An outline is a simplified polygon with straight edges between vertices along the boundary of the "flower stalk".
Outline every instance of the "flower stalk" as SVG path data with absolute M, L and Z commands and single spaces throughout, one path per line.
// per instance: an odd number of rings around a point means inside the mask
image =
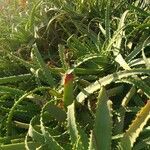
M 70 106 L 68 105 L 72 104 L 74 98 L 73 93 L 73 83 L 74 77 L 73 73 L 66 73 L 64 76 L 64 96 L 63 94 L 64 107 L 67 108 L 67 106 Z

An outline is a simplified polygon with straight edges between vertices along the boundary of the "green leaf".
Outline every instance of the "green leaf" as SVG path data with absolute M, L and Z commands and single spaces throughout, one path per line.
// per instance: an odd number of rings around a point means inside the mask
M 116 30 L 120 31 L 120 34 L 117 35 L 116 40 L 113 45 L 114 45 L 114 49 L 113 52 L 115 57 L 115 61 L 122 67 L 126 70 L 130 70 L 130 67 L 129 66 L 123 58 L 121 54 L 120 53 L 121 45 L 124 34 L 123 28 L 125 25 L 124 26 L 125 20 L 125 19 L 129 11 L 127 11 L 129 10 L 125 11 L 121 17 L 118 27 L 118 29 Z
M 129 127 L 127 131 L 125 133 L 121 141 L 121 146 L 123 150 L 131 150 L 133 146 L 133 145 L 135 142 L 140 133 L 143 129 L 143 128 L 146 124 L 150 118 L 150 101 L 148 101 L 146 105 L 142 108 L 141 109 L 139 113 L 137 115 L 135 119 Z
M 45 148 L 55 150 L 64 150 L 52 136 L 46 131 L 47 132 L 43 133 L 46 141 L 46 145 Z M 44 149 L 43 148 L 43 150 L 44 150 Z
M 133 79 L 135 78 L 129 78 L 127 79 L 123 79 L 122 82 L 124 82 L 128 83 L 133 84 L 137 87 L 142 90 L 147 97 L 150 98 L 150 87 L 146 82 L 139 78 Z
M 105 14 L 105 26 L 106 34 L 106 38 L 109 42 L 110 36 L 110 24 L 111 20 L 110 19 L 111 5 L 111 0 L 108 0 L 107 2 Z
M 37 47 L 36 46 L 35 44 L 33 48 L 34 49 L 32 49 L 35 55 L 41 69 L 42 70 L 48 84 L 52 86 L 54 86 L 54 80 L 52 76 L 50 71 L 44 62 L 44 60 L 43 60 L 41 55 L 40 52 L 39 52 Z
M 39 116 L 35 116 L 31 121 L 29 126 L 28 135 L 35 141 L 41 144 L 43 144 L 45 141 L 45 139 L 43 135 L 41 135 L 43 134 L 39 132 L 35 127 L 35 125 L 39 124 L 40 117 Z
M 63 68 L 66 72 L 69 68 L 69 67 L 66 61 L 66 57 L 65 59 L 66 56 L 65 55 L 66 51 L 65 53 L 65 47 L 62 45 L 58 45 L 59 55 L 62 65 Z
M 33 76 L 30 74 L 22 74 L 20 75 L 12 76 L 0 78 L 0 84 L 14 83 L 23 81 L 28 80 Z
M 108 100 L 108 99 L 105 88 L 103 86 L 100 91 L 100 93 L 98 97 L 98 101 L 96 110 L 95 123 L 93 131 L 93 136 L 95 144 L 92 144 L 96 146 L 96 149 L 101 150 L 110 150 L 111 148 L 111 143 L 112 127 L 112 119 L 111 108 L 111 104 L 112 104 L 110 100 Z
M 88 150 L 96 150 L 96 143 L 94 139 L 93 131 L 92 130 L 90 136 L 89 141 L 89 145 Z
M 78 149 L 80 150 L 80 145 L 81 143 L 80 142 L 82 142 L 82 148 L 83 150 L 87 150 L 88 148 L 88 143 L 87 145 L 88 141 L 88 137 L 84 130 L 83 128 L 82 130 L 82 126 L 81 128 L 78 124 L 77 126 L 78 130 L 80 139 L 79 138 L 79 144 Z
M 12 118 L 14 114 L 14 112 L 17 107 L 25 98 L 31 94 L 33 94 L 35 92 L 42 90 L 47 90 L 45 89 L 49 90 L 52 88 L 46 87 L 40 87 L 36 88 L 34 90 L 30 91 L 27 93 L 26 93 L 23 95 L 17 100 L 16 100 L 14 104 L 10 110 L 9 114 L 8 112 L 7 125 L 5 126 L 7 126 L 6 130 L 7 128 L 7 135 L 10 135 L 11 133 L 12 128 L 11 130 L 11 128 Z
M 134 69 L 130 70 L 127 70 L 115 73 L 108 75 L 105 77 L 101 78 L 95 82 L 91 84 L 78 94 L 76 98 L 79 103 L 83 103 L 83 102 L 88 96 L 96 91 L 102 87 L 100 86 L 104 86 L 110 84 L 112 82 L 116 82 L 114 81 L 119 80 L 123 78 L 136 75 L 141 74 L 150 74 L 150 69 Z
M 130 67 L 138 66 L 141 65 L 145 65 L 145 62 L 143 58 L 136 58 L 138 59 L 134 59 L 128 63 Z M 150 62 L 150 58 L 146 58 L 148 59 L 146 60 Z
M 45 120 L 44 116 L 44 112 L 47 108 L 47 103 L 42 109 L 40 117 L 40 125 L 43 137 L 44 137 L 44 142 L 42 146 L 44 147 L 42 148 L 43 150 L 46 149 L 52 149 L 53 150 L 54 149 L 59 150 L 63 150 L 63 149 L 60 145 L 55 139 L 49 132 L 45 125 L 44 126 L 44 122 L 51 120 L 49 119 L 50 120 Z
M 71 142 L 73 146 L 73 149 L 76 150 L 87 150 L 88 145 L 87 142 L 88 144 L 88 139 L 86 134 L 85 134 L 84 130 L 79 127 L 76 122 L 75 113 L 75 103 L 72 103 L 72 104 L 68 106 L 67 118 L 68 128 L 69 133 L 71 138 Z
M 137 56 L 141 51 L 141 49 L 142 49 L 150 45 L 150 39 L 145 39 L 141 41 L 131 52 L 126 58 L 125 60 L 128 62 L 129 62 Z
M 9 93 L 12 95 L 17 96 L 15 95 L 20 96 L 24 94 L 24 91 L 21 90 L 16 88 L 12 88 L 7 86 L 0 86 L 0 93 L 6 93 L 4 94 Z
M 147 146 L 147 150 L 148 150 L 148 148 L 150 145 L 150 138 L 149 137 L 145 139 L 138 142 L 133 148 L 133 150 L 140 150 L 145 148 L 145 150 Z
M 29 144 L 30 142 L 28 142 L 29 137 L 32 138 L 33 142 L 34 143 L 32 144 L 37 143 L 37 146 L 36 144 L 34 149 L 41 147 L 41 145 L 44 145 L 45 141 L 44 137 L 40 131 L 39 128 L 34 127 L 39 124 L 40 117 L 38 116 L 34 116 L 36 117 L 32 118 L 31 122 L 30 120 L 29 129 L 25 139 L 25 148 L 28 150 L 32 150 L 33 148 L 32 149 L 32 145 Z M 31 141 L 31 139 L 29 140 Z
M 72 144 L 75 144 L 77 142 L 78 138 L 78 133 L 75 117 L 75 106 L 73 105 L 75 105 L 73 102 L 72 104 L 68 106 L 67 119 L 68 124 L 68 128 L 70 135 Z
M 61 122 L 65 121 L 67 116 L 65 111 L 60 108 L 59 108 L 53 104 L 52 105 L 51 101 L 47 103 L 46 103 L 44 107 L 43 108 L 43 112 L 41 113 L 47 112 L 49 115 L 50 116 L 54 117 L 57 121 Z
M 25 143 L 23 142 L 19 143 L 5 145 L 1 145 L 0 148 L 2 150 L 26 150 L 25 145 Z M 29 146 L 33 149 L 32 150 L 39 146 L 39 144 L 37 143 L 32 142 L 28 142 Z M 30 148 L 30 150 L 31 150 L 31 149 Z

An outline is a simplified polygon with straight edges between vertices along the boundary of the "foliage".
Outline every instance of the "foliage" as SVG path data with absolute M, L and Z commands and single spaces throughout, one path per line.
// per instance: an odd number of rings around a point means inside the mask
M 56 1 L 42 0 L 38 1 L 34 0 L 29 1 L 25 0 L 5 1 L 0 5 L 1 14 L 0 25 L 0 92 L 0 148 L 4 150 L 23 149 L 32 150 L 36 149 L 69 150 L 97 150 L 101 149 L 106 150 L 113 149 L 132 150 L 150 149 L 150 128 L 149 124 L 150 112 L 150 41 L 149 33 L 150 29 L 150 20 L 149 1 L 136 0 L 132 1 L 128 0 L 105 0 L 101 1 L 97 0 L 71 0 L 54 0 Z

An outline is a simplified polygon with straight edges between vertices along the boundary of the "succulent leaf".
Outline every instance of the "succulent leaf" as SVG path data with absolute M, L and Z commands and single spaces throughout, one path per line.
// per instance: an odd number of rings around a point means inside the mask
M 110 150 L 111 148 L 111 143 L 112 127 L 112 119 L 111 108 L 111 104 L 112 104 L 110 100 L 108 100 L 108 99 L 105 88 L 103 87 L 102 87 L 99 94 L 98 99 L 98 101 L 96 110 L 95 123 L 93 131 L 94 144 L 92 145 L 95 145 L 97 150 L 101 149 L 104 150 Z
M 133 145 L 135 142 L 140 133 L 143 129 L 143 128 L 146 124 L 150 118 L 150 100 L 149 100 L 146 105 L 142 108 L 141 109 L 139 113 L 137 115 L 135 119 L 129 127 L 127 131 L 125 133 L 121 141 L 121 145 L 123 150 L 131 150 L 133 146 Z

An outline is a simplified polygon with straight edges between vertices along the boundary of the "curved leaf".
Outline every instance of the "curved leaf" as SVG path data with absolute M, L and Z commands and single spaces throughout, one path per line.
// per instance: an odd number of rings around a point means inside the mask
M 128 70 L 115 73 L 109 75 L 105 77 L 101 78 L 97 81 L 88 86 L 89 87 L 84 88 L 84 90 L 78 94 L 76 98 L 78 102 L 82 103 L 85 99 L 86 98 L 91 94 L 101 88 L 101 86 L 104 86 L 110 84 L 111 82 L 115 82 L 117 80 L 127 77 L 136 75 L 141 74 L 150 74 L 150 69 L 131 69 L 133 70 Z
M 140 111 L 137 115 L 135 119 L 129 127 L 127 131 L 125 133 L 121 141 L 121 145 L 123 149 L 124 150 L 131 150 L 133 146 L 133 145 L 135 142 L 140 133 L 143 129 L 143 128 L 146 124 L 150 118 L 150 99 L 147 103 Z

